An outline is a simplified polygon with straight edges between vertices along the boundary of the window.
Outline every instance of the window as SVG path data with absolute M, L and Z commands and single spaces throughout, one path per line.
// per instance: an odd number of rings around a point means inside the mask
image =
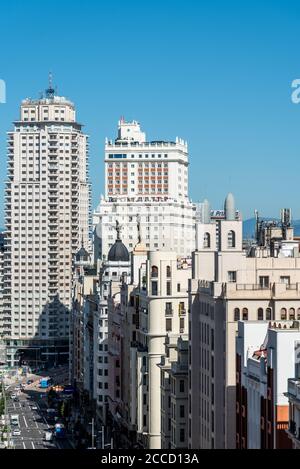
M 295 318 L 295 310 L 294 308 L 290 308 L 289 311 L 289 318 L 290 320 L 294 320 Z
M 180 292 L 181 288 L 181 286 L 179 282 L 177 285 L 177 292 Z
M 173 303 L 169 302 L 167 304 L 166 302 L 165 314 L 168 315 L 172 315 L 173 311 L 172 310 L 172 304 Z
M 228 271 L 228 282 L 236 282 L 236 271 Z
M 247 308 L 243 308 L 242 313 L 242 317 L 243 321 L 249 320 L 248 319 L 248 310 Z
M 266 320 L 271 320 L 272 318 L 272 312 L 271 308 L 267 308 L 266 311 Z
M 167 281 L 166 284 L 166 292 L 167 296 L 171 296 L 171 282 Z
M 184 418 L 185 416 L 185 409 L 184 405 L 180 405 L 180 418 Z
M 298 308 L 297 311 L 297 320 L 300 320 L 300 308 Z
M 158 270 L 157 266 L 152 266 L 151 272 L 151 276 L 155 278 L 158 277 Z
M 166 275 L 169 279 L 171 276 L 171 270 L 170 266 L 167 266 L 166 269 Z
M 180 333 L 184 333 L 184 331 L 185 323 L 184 318 L 180 318 Z
M 206 232 L 204 235 L 204 246 L 202 247 L 206 248 L 210 248 L 211 246 L 210 238 L 210 234 Z
M 185 384 L 184 380 L 180 380 L 179 387 L 181 389 L 179 389 L 181 393 L 185 392 Z
M 184 442 L 185 440 L 185 430 L 186 429 L 182 428 L 180 430 L 180 442 Z
M 152 286 L 152 294 L 153 296 L 157 296 L 158 289 L 157 288 L 157 282 L 155 281 L 153 281 L 151 282 Z
M 264 313 L 262 308 L 258 308 L 257 315 L 257 320 L 263 320 L 264 318 Z
M 290 285 L 290 276 L 280 276 L 280 283 L 283 283 L 287 285 Z
M 168 332 L 172 331 L 172 319 L 168 319 L 170 318 L 166 319 L 166 331 Z
M 235 308 L 234 311 L 234 321 L 239 321 L 240 319 L 240 310 L 239 308 Z
M 262 288 L 269 288 L 269 276 L 260 276 L 259 279 L 259 286 Z
M 228 232 L 228 238 L 227 236 L 228 244 L 228 248 L 235 248 L 236 243 L 235 236 L 235 232 L 232 230 Z
M 281 320 L 286 320 L 287 318 L 287 312 L 286 308 L 281 308 Z

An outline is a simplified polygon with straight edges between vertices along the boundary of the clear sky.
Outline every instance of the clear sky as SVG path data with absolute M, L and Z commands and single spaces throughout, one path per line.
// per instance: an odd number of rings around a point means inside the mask
M 300 105 L 291 103 L 291 82 L 300 76 L 299 34 L 300 28 L 300 1 L 256 0 L 249 1 L 217 0 L 81 0 L 2 0 L 0 7 L 0 77 L 7 83 L 7 104 L 0 104 L 0 166 L 1 194 L 6 173 L 6 132 L 12 128 L 12 121 L 18 117 L 20 100 L 27 97 L 36 97 L 47 86 L 48 72 L 52 70 L 59 93 L 75 102 L 79 121 L 85 125 L 85 130 L 90 136 L 90 163 L 94 209 L 104 188 L 103 158 L 105 137 L 115 138 L 119 116 L 138 120 L 149 139 L 173 139 L 177 136 L 188 140 L 190 155 L 190 197 L 195 201 L 208 197 L 214 208 L 220 208 L 227 192 L 232 191 L 244 218 L 251 217 L 256 207 L 264 216 L 277 216 L 281 207 L 292 207 L 294 218 L 300 218 Z M 4 224 L 1 204 L 0 226 Z

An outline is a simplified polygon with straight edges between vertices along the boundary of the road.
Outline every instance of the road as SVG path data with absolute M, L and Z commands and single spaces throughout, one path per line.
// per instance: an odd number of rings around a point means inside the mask
M 43 442 L 44 432 L 50 428 L 50 426 L 43 415 L 42 409 L 38 403 L 28 395 L 21 393 L 18 397 L 20 402 L 15 402 L 10 399 L 8 402 L 8 411 L 9 415 L 15 414 L 19 414 L 19 427 L 21 434 L 20 436 L 12 436 L 11 440 L 15 449 L 51 449 L 55 448 L 55 444 L 52 442 Z M 37 410 L 32 410 L 31 406 L 37 406 Z M 12 433 L 14 428 L 18 427 L 12 427 Z
M 46 395 L 46 389 L 39 389 L 39 375 L 32 384 L 25 386 L 24 391 L 19 391 L 18 396 L 19 402 L 15 402 L 10 396 L 7 400 L 8 415 L 19 414 L 19 428 L 21 435 L 11 437 L 14 449 L 72 449 L 73 447 L 68 439 L 58 440 L 54 438 L 52 442 L 48 442 L 44 441 L 44 434 L 46 430 L 53 430 L 53 424 L 48 422 L 46 411 L 48 407 Z M 46 375 L 53 377 L 54 384 L 64 384 L 67 380 L 67 373 L 65 369 L 60 370 L 51 370 Z M 10 388 L 15 394 L 14 386 Z M 31 408 L 36 406 L 36 411 Z M 12 427 L 12 430 L 18 427 Z

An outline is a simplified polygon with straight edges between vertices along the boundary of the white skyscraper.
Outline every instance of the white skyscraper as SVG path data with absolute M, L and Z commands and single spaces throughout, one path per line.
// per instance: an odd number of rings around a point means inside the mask
M 7 363 L 11 365 L 18 364 L 20 353 L 23 360 L 31 364 L 48 359 L 56 360 L 68 352 L 69 332 L 69 315 L 72 293 L 72 261 L 82 242 L 87 249 L 89 245 L 89 216 L 90 202 L 87 163 L 88 149 L 87 136 L 82 133 L 81 126 L 76 120 L 74 104 L 65 98 L 56 96 L 54 90 L 50 84 L 45 96 L 37 100 L 27 99 L 22 102 L 20 120 L 14 123 L 14 130 L 8 133 L 8 178 L 5 191 L 6 241 L 6 250 L 4 256 L 4 295 L 1 328 L 0 332 L 4 336 L 6 347 Z
M 118 136 L 115 142 L 106 140 L 105 151 L 105 195 L 94 213 L 93 222 L 95 230 L 95 258 L 107 254 L 115 239 L 115 229 L 116 219 L 120 222 L 122 229 L 122 239 L 128 250 L 132 251 L 138 241 L 137 214 L 140 218 L 141 236 L 148 250 L 172 250 L 182 256 L 190 256 L 195 246 L 195 207 L 188 198 L 188 150 L 187 143 L 177 137 L 175 142 L 163 141 L 155 141 L 147 142 L 145 134 L 140 129 L 139 123 L 135 121 L 128 123 L 123 118 L 119 121 Z

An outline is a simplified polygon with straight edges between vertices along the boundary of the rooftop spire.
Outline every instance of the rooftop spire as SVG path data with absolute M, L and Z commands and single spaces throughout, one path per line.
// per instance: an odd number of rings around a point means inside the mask
M 47 90 L 46 88 L 46 98 L 49 99 L 53 99 L 55 95 L 55 89 L 53 87 L 53 77 L 52 72 L 49 72 L 49 86 Z

